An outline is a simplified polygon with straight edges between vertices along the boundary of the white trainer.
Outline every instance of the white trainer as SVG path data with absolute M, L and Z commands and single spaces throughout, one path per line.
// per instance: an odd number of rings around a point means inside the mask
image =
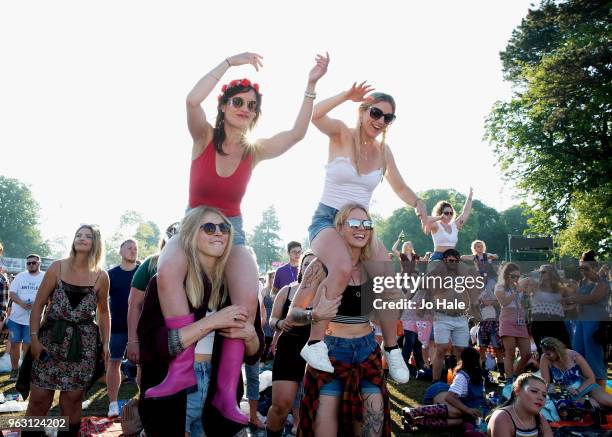
M 410 378 L 410 373 L 399 348 L 395 348 L 390 352 L 384 351 L 384 352 L 389 369 L 389 376 L 395 381 L 399 383 L 407 383 Z
M 334 373 L 334 369 L 329 358 L 329 352 L 327 346 L 324 341 L 320 341 L 311 345 L 306 344 L 301 350 L 300 354 L 305 361 L 312 367 L 318 370 L 330 373 Z
M 114 401 L 116 402 L 110 402 L 109 405 L 108 414 L 107 412 L 107 417 L 111 418 L 114 417 L 118 417 L 119 415 L 119 409 L 118 402 Z

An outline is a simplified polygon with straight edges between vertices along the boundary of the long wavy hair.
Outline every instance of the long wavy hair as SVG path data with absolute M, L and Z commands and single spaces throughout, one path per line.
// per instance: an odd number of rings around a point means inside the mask
M 561 290 L 561 286 L 562 284 L 561 279 L 556 269 L 551 264 L 545 264 L 540 267 L 540 270 L 546 271 L 549 279 L 551 289 L 558 294 Z M 543 285 L 543 280 L 541 275 L 539 283 L 540 287 Z
M 89 229 L 92 233 L 93 236 L 92 241 L 92 245 L 87 256 L 88 266 L 90 271 L 96 271 L 100 270 L 103 262 L 104 247 L 104 243 L 101 237 L 100 231 L 97 225 L 91 224 L 83 224 L 76 230 L 71 247 L 70 253 L 68 258 L 70 263 L 73 264 L 76 258 L 76 251 L 74 241 L 78 233 L 83 229 Z
M 337 229 L 340 229 L 344 225 L 350 214 L 354 209 L 359 209 L 365 212 L 369 220 L 372 220 L 367 208 L 357 203 L 350 203 L 341 208 L 336 215 L 334 222 Z M 371 255 L 373 250 L 372 246 L 375 239 L 375 233 L 373 228 L 370 232 L 370 237 L 367 243 L 361 250 L 360 257 L 359 256 L 360 261 L 365 261 L 369 259 Z
M 394 114 L 396 110 L 396 103 L 392 96 L 388 94 L 380 92 L 374 92 L 369 95 L 367 100 L 359 105 L 358 112 L 359 116 L 358 118 L 357 127 L 354 132 L 353 141 L 355 157 L 355 164 L 358 174 L 361 175 L 360 167 L 361 155 L 361 146 L 363 142 L 361 127 L 361 119 L 364 112 L 376 103 L 381 102 L 388 102 L 391 106 Z M 380 145 L 380 150 L 382 158 L 382 163 L 383 175 L 386 174 L 387 165 L 386 154 L 386 136 L 388 125 L 383 130 Z
M 212 141 L 216 151 L 221 155 L 228 155 L 222 150 L 222 145 L 226 138 L 224 118 L 225 114 L 222 107 L 228 104 L 229 99 L 238 94 L 252 90 L 254 91 L 257 103 L 257 110 L 254 118 L 249 126 L 249 130 L 252 130 L 256 124 L 261 114 L 261 110 L 262 96 L 258 90 L 251 85 L 245 86 L 239 84 L 231 87 L 227 87 L 226 91 L 219 97 L 217 108 L 217 114 L 214 127 Z M 245 148 L 242 159 L 246 158 L 249 153 L 253 153 L 255 149 L 253 145 L 248 143 L 245 136 L 243 136 L 242 143 Z
M 200 225 L 205 214 L 212 213 L 217 214 L 225 223 L 230 225 L 230 232 L 227 237 L 228 241 L 222 255 L 217 259 L 213 270 L 209 279 L 212 286 L 211 293 L 208 305 L 209 309 L 216 310 L 220 304 L 227 297 L 227 290 L 223 282 L 223 277 L 226 263 L 232 246 L 233 230 L 229 221 L 220 211 L 215 208 L 200 206 L 189 211 L 181 222 L 179 234 L 180 242 L 182 248 L 186 256 L 188 266 L 185 287 L 188 300 L 193 308 L 198 308 L 202 305 L 204 297 L 204 277 L 205 273 L 198 256 L 199 253 L 197 243 L 198 237 L 200 230 Z
M 516 264 L 511 262 L 507 262 L 502 265 L 499 270 L 498 275 L 502 284 L 507 291 L 510 287 L 509 280 L 509 275 L 516 271 L 520 272 L 520 267 Z

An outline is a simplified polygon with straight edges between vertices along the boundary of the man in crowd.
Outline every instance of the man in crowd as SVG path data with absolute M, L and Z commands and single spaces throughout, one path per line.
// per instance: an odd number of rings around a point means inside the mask
M 128 327 L 127 323 L 128 303 L 132 279 L 137 268 L 138 245 L 134 239 L 127 239 L 120 246 L 121 264 L 108 271 L 110 282 L 109 296 L 110 300 L 111 327 L 110 348 L 110 358 L 106 375 L 109 404 L 108 417 L 115 417 L 119 415 L 118 398 L 118 393 L 121 380 L 121 373 L 120 368 L 128 340 Z
M 289 262 L 283 266 L 279 267 L 276 271 L 273 287 L 273 293 L 275 293 L 284 286 L 292 283 L 297 280 L 297 275 L 299 262 L 302 252 L 302 248 L 300 242 L 292 241 L 287 244 L 287 252 L 289 256 Z
M 9 296 L 13 303 L 10 315 L 7 323 L 11 345 L 10 355 L 11 357 L 11 368 L 10 381 L 16 381 L 18 372 L 18 365 L 22 348 L 25 355 L 30 345 L 30 332 L 29 327 L 31 308 L 45 273 L 40 271 L 41 257 L 36 254 L 27 255 L 26 262 L 27 270 L 18 274 L 9 287 Z

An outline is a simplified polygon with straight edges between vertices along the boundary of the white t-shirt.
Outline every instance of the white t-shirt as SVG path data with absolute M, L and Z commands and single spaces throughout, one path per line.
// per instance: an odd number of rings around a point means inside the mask
M 20 299 L 29 303 L 33 303 L 45 273 L 43 272 L 33 275 L 26 271 L 18 274 L 14 279 L 10 285 L 9 292 L 13 292 L 17 294 Z M 31 310 L 26 310 L 16 303 L 13 303 L 9 320 L 24 325 L 29 325 L 30 316 Z

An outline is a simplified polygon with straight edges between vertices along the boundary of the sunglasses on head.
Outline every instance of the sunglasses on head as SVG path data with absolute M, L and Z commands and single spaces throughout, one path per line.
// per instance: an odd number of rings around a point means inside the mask
M 221 233 L 225 235 L 229 234 L 232 226 L 224 222 L 216 224 L 209 222 L 200 225 L 200 229 L 204 231 L 208 235 L 214 235 L 218 229 Z
M 29 261 L 26 263 L 29 267 L 29 265 L 37 265 L 38 263 L 38 261 Z
M 237 109 L 242 108 L 245 103 L 246 103 L 247 109 L 251 112 L 257 112 L 258 106 L 258 104 L 256 100 L 249 100 L 247 103 L 242 97 L 236 96 L 229 99 L 228 102 L 229 105 Z
M 374 120 L 377 120 L 383 117 L 384 123 L 388 125 L 392 123 L 395 119 L 396 115 L 392 113 L 383 113 L 382 110 L 374 106 L 372 106 L 369 113 L 370 117 Z
M 443 214 L 444 215 L 452 216 L 453 215 L 453 211 L 444 211 Z
M 367 219 L 368 220 L 348 219 L 345 223 L 352 229 L 358 229 L 362 226 L 364 230 L 372 230 L 373 228 L 373 224 L 371 220 Z

